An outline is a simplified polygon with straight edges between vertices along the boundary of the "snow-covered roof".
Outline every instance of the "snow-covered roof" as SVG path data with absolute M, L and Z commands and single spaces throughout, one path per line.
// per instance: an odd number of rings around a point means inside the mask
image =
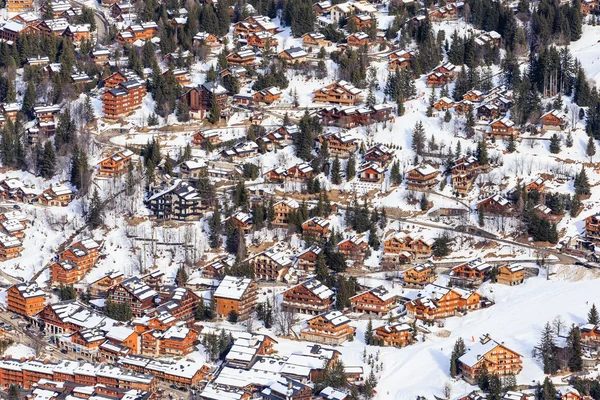
M 240 300 L 246 292 L 252 283 L 252 279 L 248 278 L 242 278 L 230 276 L 225 276 L 214 293 L 214 297 L 228 298 L 229 299 Z

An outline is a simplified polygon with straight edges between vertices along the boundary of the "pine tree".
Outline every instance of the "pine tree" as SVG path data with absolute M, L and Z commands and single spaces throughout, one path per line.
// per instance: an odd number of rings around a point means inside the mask
M 581 334 L 579 328 L 573 325 L 569 333 L 567 341 L 567 345 L 569 357 L 568 364 L 569 368 L 571 372 L 580 372 L 583 368 L 583 354 L 581 344 Z
M 370 107 L 376 105 L 376 100 L 375 95 L 373 89 L 373 87 L 370 87 L 366 101 L 366 105 Z
M 352 179 L 356 174 L 356 160 L 354 156 L 350 156 L 346 168 L 346 180 L 348 181 Z
M 213 94 L 211 98 L 211 105 L 207 119 L 211 124 L 215 124 L 220 121 L 220 117 L 221 111 L 215 95 Z
M 600 324 L 600 317 L 597 309 L 595 305 L 595 303 L 593 303 L 588 313 L 587 320 L 589 324 L 597 325 Z
M 371 318 L 370 317 L 365 331 L 365 335 L 364 339 L 365 343 L 369 345 L 373 344 L 373 326 Z
M 540 356 L 542 360 L 545 374 L 554 374 L 558 371 L 557 352 L 557 347 L 555 343 L 555 335 L 550 323 L 548 322 L 545 327 L 542 333 L 541 341 L 539 346 L 540 352 Z
M 413 130 L 412 139 L 412 148 L 419 156 L 423 153 L 425 146 L 426 139 L 425 132 L 423 125 L 421 121 L 416 123 L 416 124 Z
M 453 351 L 451 356 L 450 367 L 450 374 L 454 379 L 458 375 L 459 367 L 458 359 L 463 356 L 466 352 L 466 347 L 464 342 L 462 338 L 458 338 L 455 343 Z
M 489 389 L 490 380 L 490 376 L 488 372 L 487 366 L 485 362 L 483 362 L 477 379 L 478 385 L 482 391 L 487 392 Z
M 180 266 L 177 271 L 175 281 L 178 287 L 184 287 L 186 284 L 189 278 L 187 273 L 184 267 Z
M 509 138 L 507 146 L 507 151 L 510 153 L 514 153 L 512 152 L 516 151 L 516 145 L 514 137 L 514 134 L 511 134 Z
M 39 166 L 39 171 L 40 175 L 44 178 L 49 179 L 53 177 L 55 172 L 55 166 L 56 158 L 54 150 L 51 141 L 47 141 L 44 143 L 44 147 L 41 160 Z
M 333 184 L 340 184 L 342 179 L 341 176 L 341 166 L 340 161 L 338 157 L 336 157 L 333 162 L 332 164 L 331 175 L 331 180 Z
M 91 201 L 87 216 L 87 222 L 92 229 L 94 229 L 102 225 L 103 221 L 103 207 L 97 188 L 94 188 L 94 190 Z
M 579 196 L 584 195 L 590 195 L 590 186 L 584 166 L 582 166 L 580 173 L 576 175 L 574 182 L 575 194 Z
M 94 110 L 92 104 L 91 99 L 89 95 L 85 95 L 84 110 L 84 116 L 86 123 L 92 122 L 94 120 L 95 116 Z
M 402 181 L 402 176 L 400 172 L 399 162 L 398 161 L 394 161 L 391 168 L 390 174 L 390 178 L 392 182 L 392 184 L 397 185 L 399 185 Z
M 561 150 L 560 138 L 559 137 L 555 132 L 551 137 L 549 149 L 552 154 L 558 154 Z
M 567 148 L 571 148 L 573 145 L 573 137 L 571 132 L 569 131 L 566 138 L 565 144 Z
M 489 162 L 487 147 L 487 142 L 486 144 L 485 140 L 482 140 L 477 143 L 476 158 L 480 165 L 487 165 Z
M 180 122 L 188 122 L 190 119 L 189 107 L 187 101 L 183 100 L 178 101 L 177 104 L 176 112 L 177 120 Z
M 35 115 L 34 114 L 33 109 L 35 105 L 36 101 L 36 97 L 35 88 L 33 80 L 29 80 L 28 82 L 26 91 L 23 98 L 22 111 L 26 115 L 28 119 L 33 119 Z
M 19 386 L 11 384 L 8 391 L 8 400 L 19 400 L 20 398 L 20 391 Z
M 74 148 L 73 153 L 71 160 L 70 178 L 70 182 L 73 186 L 77 187 L 81 187 L 82 180 L 81 167 L 80 162 L 81 164 L 79 148 L 76 143 Z
M 590 158 L 590 162 L 592 162 L 593 157 L 596 153 L 596 147 L 595 142 L 593 136 L 590 136 L 588 140 L 587 146 L 586 149 L 586 155 Z

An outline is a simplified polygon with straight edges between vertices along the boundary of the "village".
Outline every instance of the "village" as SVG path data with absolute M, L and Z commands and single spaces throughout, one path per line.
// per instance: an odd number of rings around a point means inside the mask
M 600 49 L 600 3 L 596 0 L 445 1 L 385 0 L 318 1 L 5 0 L 0 17 L 0 397 L 12 400 L 156 400 L 359 400 L 366 399 L 473 400 L 600 400 L 600 219 L 598 145 L 600 138 Z

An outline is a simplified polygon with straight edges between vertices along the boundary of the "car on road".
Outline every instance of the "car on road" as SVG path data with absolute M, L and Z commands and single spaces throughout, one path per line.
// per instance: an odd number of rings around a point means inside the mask
M 68 353 L 66 349 L 62 349 L 59 351 L 63 354 L 68 354 Z
M 44 349 L 49 352 L 53 351 L 55 349 L 54 346 L 52 346 L 48 345 L 50 346 L 45 346 L 45 348 Z
M 9 318 L 12 320 L 15 320 L 20 318 L 21 317 L 17 315 L 13 315 Z

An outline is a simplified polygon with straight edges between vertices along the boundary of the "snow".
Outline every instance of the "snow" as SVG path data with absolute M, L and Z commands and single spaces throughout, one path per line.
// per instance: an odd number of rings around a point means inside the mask
M 36 356 L 35 350 L 28 346 L 21 343 L 14 343 L 5 350 L 3 356 L 7 356 L 16 359 L 27 358 Z

